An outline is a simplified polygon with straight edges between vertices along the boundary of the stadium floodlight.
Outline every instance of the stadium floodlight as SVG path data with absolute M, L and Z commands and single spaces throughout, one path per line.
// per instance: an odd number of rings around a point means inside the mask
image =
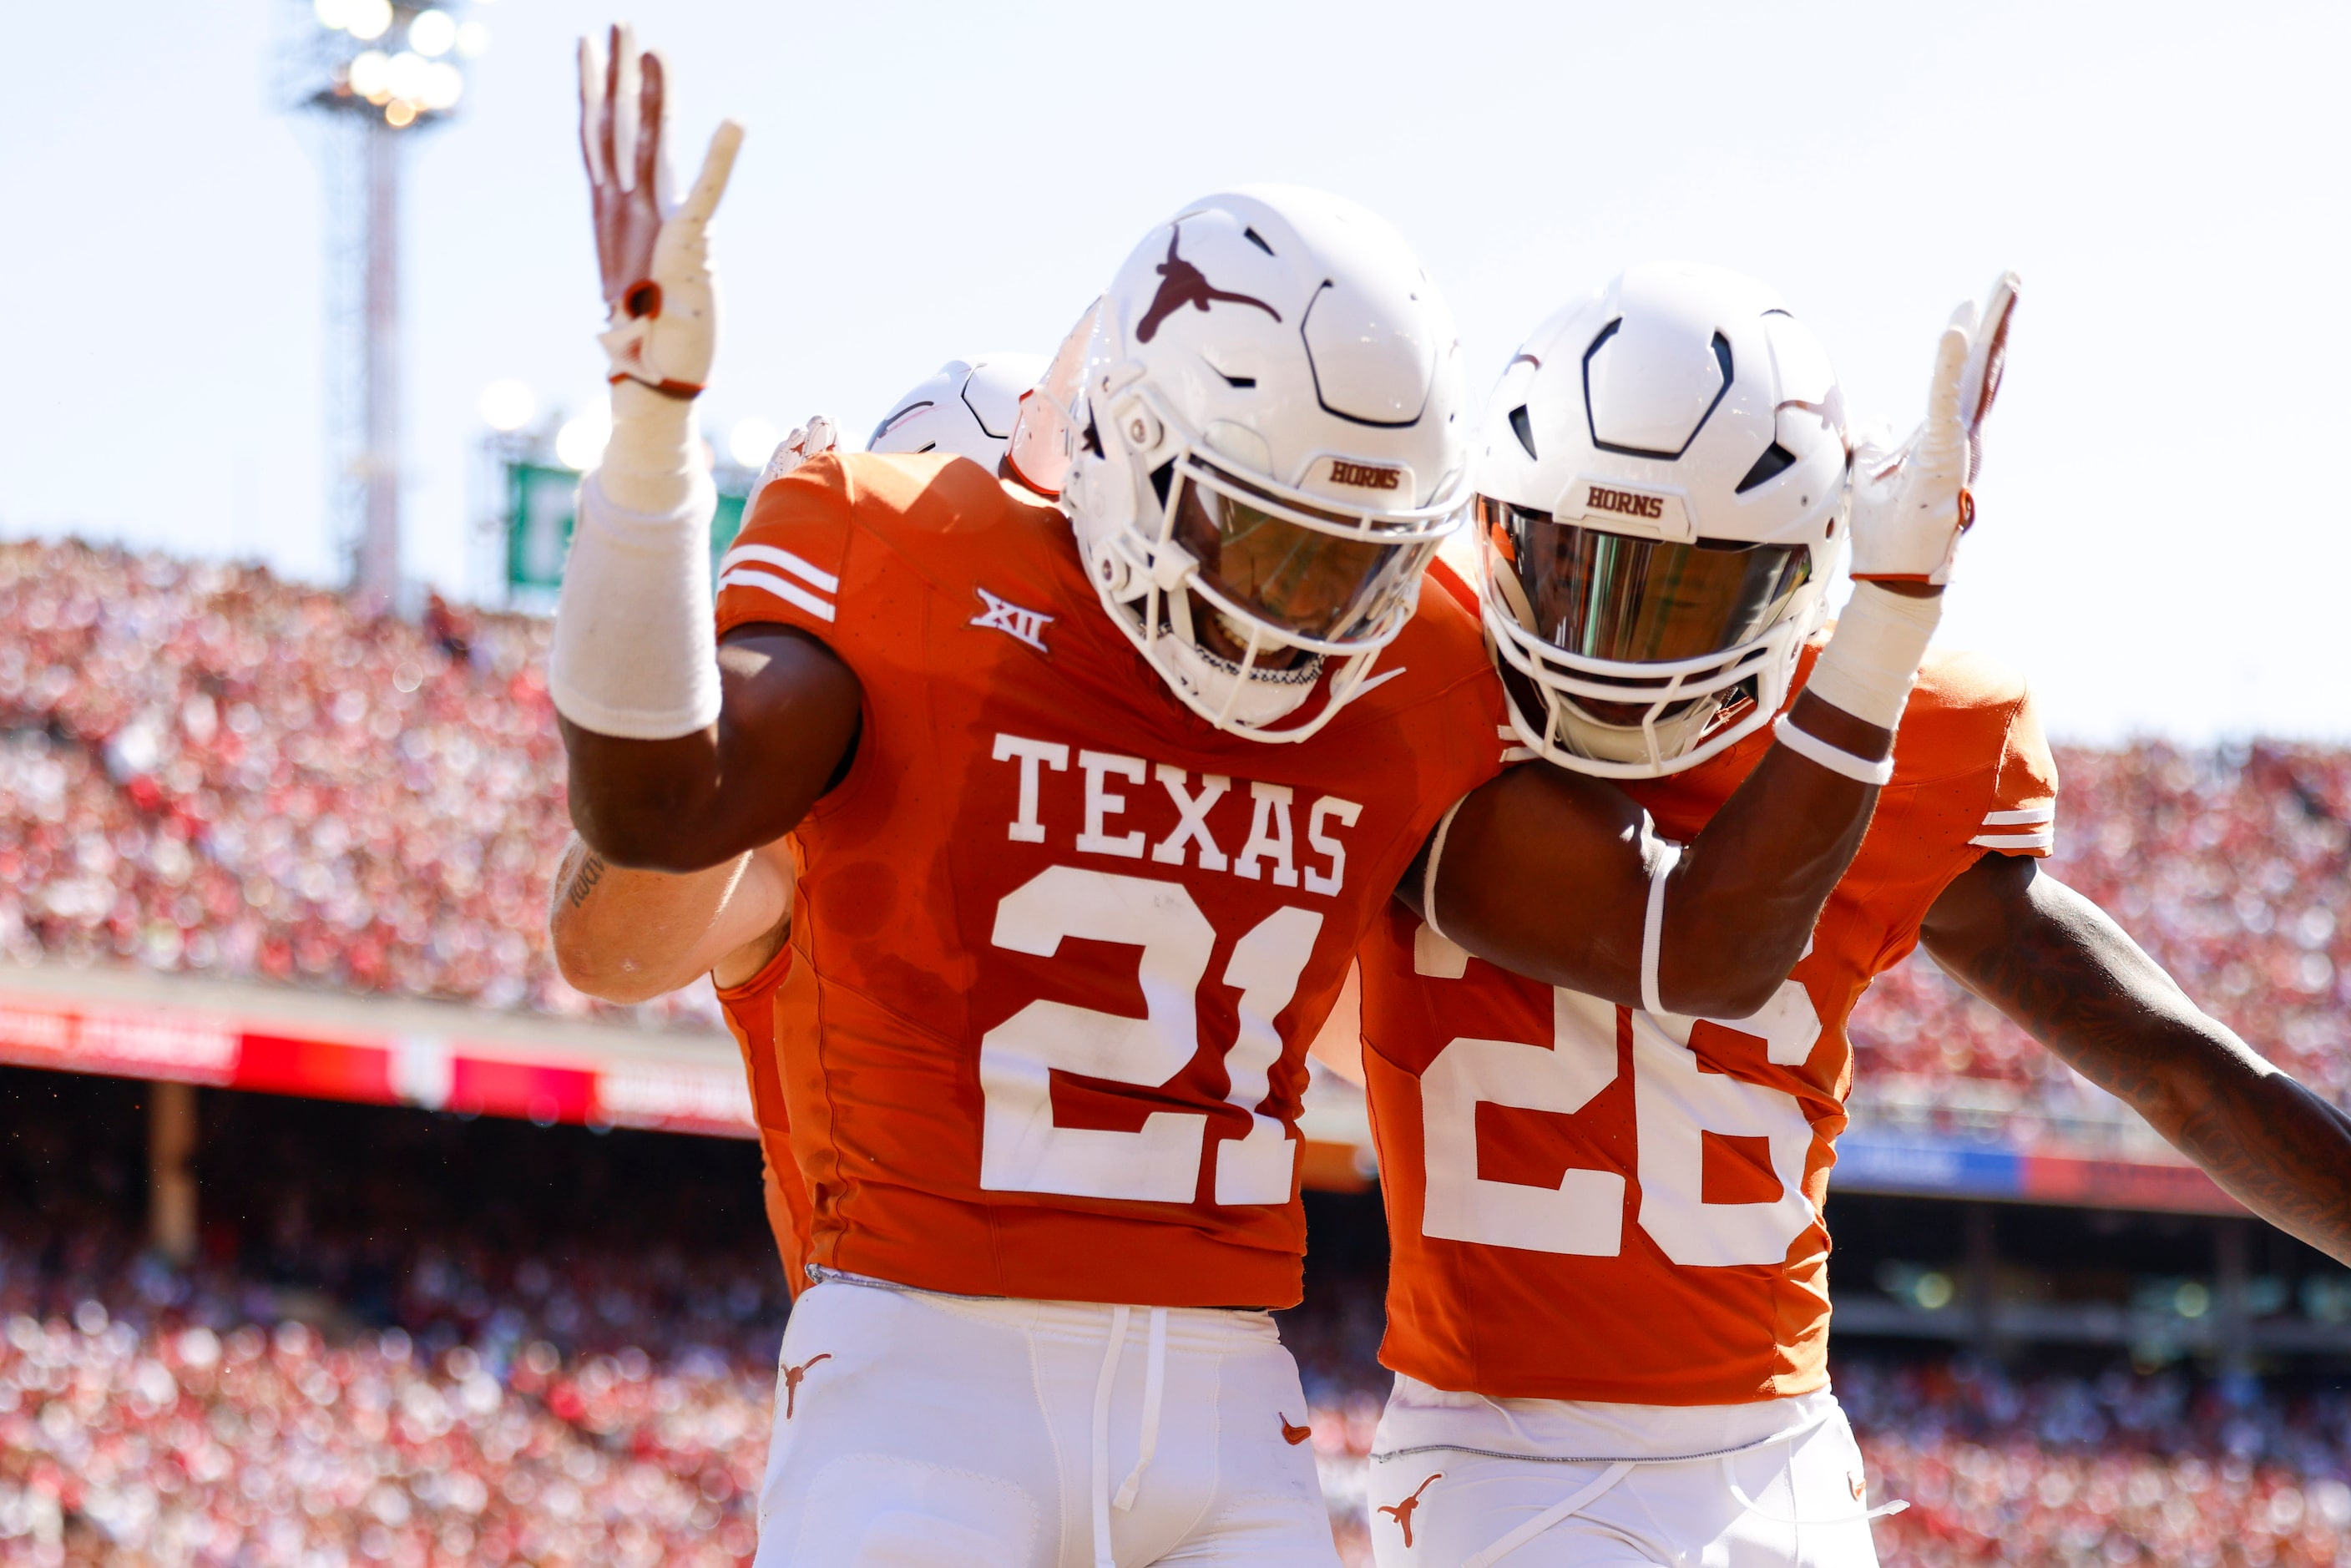
M 477 404 L 480 416 L 491 429 L 501 434 L 510 434 L 528 424 L 537 412 L 537 397 L 527 384 L 516 379 L 501 379 L 488 383 L 481 392 Z
M 757 470 L 764 467 L 782 436 L 782 432 L 770 420 L 756 415 L 741 419 L 734 424 L 728 435 L 727 450 L 734 462 L 741 467 Z
M 355 56 L 349 64 L 345 78 L 350 91 L 373 104 L 383 104 L 392 96 L 390 86 L 390 57 L 379 50 L 371 49 Z
M 580 473 L 596 467 L 611 437 L 611 421 L 609 402 L 601 398 L 586 411 L 563 423 L 557 433 L 555 444 L 558 460 L 565 466 Z
M 424 101 L 431 68 L 430 63 L 422 56 L 411 51 L 403 50 L 392 56 L 386 68 L 385 85 L 392 99 L 413 106 L 421 106 Z
M 410 22 L 407 31 L 408 47 L 425 58 L 436 58 L 449 52 L 457 39 L 458 25 L 449 12 L 436 8 L 421 12 Z
M 394 8 L 389 0 L 342 0 L 340 10 L 342 28 L 361 41 L 371 41 L 382 37 L 391 27 L 394 19 Z
M 402 150 L 416 131 L 448 120 L 466 93 L 461 65 L 486 47 L 487 32 L 466 16 L 467 0 L 278 0 L 283 24 L 276 64 L 281 101 L 319 116 L 329 181 L 329 463 L 331 515 L 353 552 L 352 590 L 378 604 L 388 603 L 399 582 L 402 452 L 398 349 L 399 188 Z

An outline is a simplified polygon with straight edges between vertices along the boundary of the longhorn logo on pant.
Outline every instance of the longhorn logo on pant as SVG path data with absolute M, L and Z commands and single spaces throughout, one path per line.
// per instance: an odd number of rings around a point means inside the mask
M 1149 343 L 1165 319 L 1187 304 L 1205 313 L 1216 302 L 1244 304 L 1263 310 L 1279 324 L 1282 318 L 1270 304 L 1253 297 L 1215 288 L 1197 267 L 1179 257 L 1180 228 L 1178 225 L 1172 233 L 1166 261 L 1154 268 L 1164 278 L 1134 333 L 1138 341 Z
M 1411 1495 L 1395 1505 L 1380 1505 L 1377 1511 L 1391 1516 L 1403 1531 L 1403 1545 L 1408 1550 L 1414 1545 L 1412 1517 L 1420 1504 L 1421 1495 L 1436 1480 L 1443 1478 L 1443 1471 L 1428 1476 Z
M 790 1420 L 795 1413 L 797 1391 L 810 1367 L 824 1360 L 831 1358 L 830 1353 L 823 1353 L 797 1366 L 788 1364 L 783 1368 L 787 1399 L 786 1420 Z
M 1291 1446 L 1296 1446 L 1306 1442 L 1312 1435 L 1311 1426 L 1293 1425 L 1289 1422 L 1285 1412 L 1277 1412 L 1280 1423 L 1282 1435 L 1286 1442 Z

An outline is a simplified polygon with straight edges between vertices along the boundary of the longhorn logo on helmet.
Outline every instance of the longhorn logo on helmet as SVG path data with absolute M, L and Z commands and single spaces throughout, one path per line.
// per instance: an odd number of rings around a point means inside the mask
M 1266 312 L 1277 324 L 1281 321 L 1280 314 L 1266 302 L 1256 298 L 1215 287 L 1197 267 L 1179 257 L 1180 224 L 1172 232 L 1166 260 L 1154 268 L 1162 278 L 1151 304 L 1135 329 L 1136 340 L 1145 343 L 1151 342 L 1161 324 L 1188 303 L 1205 314 L 1213 303 L 1225 302 L 1249 305 Z

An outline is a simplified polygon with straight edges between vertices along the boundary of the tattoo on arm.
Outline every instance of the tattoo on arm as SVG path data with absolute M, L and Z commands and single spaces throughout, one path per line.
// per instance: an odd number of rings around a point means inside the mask
M 566 896 L 570 906 L 576 909 L 581 906 L 602 878 L 608 864 L 601 854 L 583 848 L 583 854 L 567 887 Z
M 2149 956 L 2091 902 L 2024 863 L 1980 864 L 1954 884 L 1928 918 L 1926 944 L 1941 967 L 2090 1080 L 2122 1099 L 2252 1211 L 2341 1260 L 2351 1260 L 2351 1118 L 2261 1058 L 2223 1025 L 2201 1012 Z

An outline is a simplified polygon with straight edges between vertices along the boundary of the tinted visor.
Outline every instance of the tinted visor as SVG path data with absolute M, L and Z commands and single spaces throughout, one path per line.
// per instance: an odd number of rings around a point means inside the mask
M 1481 528 L 1499 557 L 1494 570 L 1512 573 L 1533 619 L 1527 631 L 1563 651 L 1590 659 L 1626 663 L 1660 663 L 1706 657 L 1748 643 L 1773 623 L 1812 572 L 1808 548 L 1705 541 L 1685 543 L 1638 538 L 1557 521 L 1550 516 L 1480 497 L 1477 502 Z
M 1391 543 L 1365 531 L 1364 517 L 1263 497 L 1250 486 L 1220 473 L 1211 484 L 1195 471 L 1182 476 L 1173 537 L 1198 563 L 1198 580 L 1216 593 L 1272 626 L 1312 641 L 1343 643 L 1368 632 L 1395 602 L 1399 591 L 1434 551 L 1436 540 L 1420 537 Z

